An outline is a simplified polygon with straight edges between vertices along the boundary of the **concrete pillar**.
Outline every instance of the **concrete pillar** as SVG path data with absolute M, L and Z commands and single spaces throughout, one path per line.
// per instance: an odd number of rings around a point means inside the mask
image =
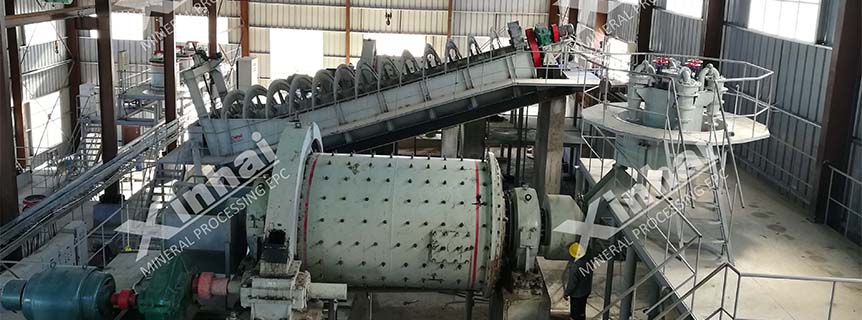
M 474 159 L 480 159 L 484 158 L 485 148 L 486 120 L 479 120 L 471 122 L 462 125 L 462 129 L 463 135 L 461 147 L 461 156 L 465 158 Z
M 537 124 L 536 139 L 534 150 L 534 165 L 535 171 L 534 182 L 534 186 L 539 194 L 556 194 L 560 193 L 563 144 L 563 130 L 565 115 L 566 99 L 563 97 L 548 102 L 544 102 L 539 105 L 539 112 Z
M 459 143 L 460 141 L 461 130 L 460 126 L 456 126 L 448 128 L 442 130 L 441 141 L 441 156 L 449 158 L 457 158 L 458 156 Z

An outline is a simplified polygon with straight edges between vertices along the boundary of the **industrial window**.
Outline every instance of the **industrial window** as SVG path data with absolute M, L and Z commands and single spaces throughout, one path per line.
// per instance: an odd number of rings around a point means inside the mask
M 794 39 L 807 42 L 814 42 L 816 39 L 816 34 L 821 0 L 752 0 L 748 23 L 749 28 L 785 38 Z
M 131 40 L 143 40 L 144 24 L 144 20 L 142 14 L 130 13 L 111 13 L 111 28 L 112 38 L 116 39 Z
M 703 1 L 697 0 L 667 0 L 666 8 L 667 10 L 675 13 L 698 18 L 702 18 L 703 14 Z
M 190 41 L 196 41 L 202 43 L 207 43 L 209 39 L 208 34 L 208 18 L 204 16 L 176 16 L 175 25 L 175 37 L 177 42 L 182 43 Z M 228 22 L 226 17 L 219 17 L 217 20 L 217 41 L 221 44 L 228 44 Z
M 33 155 L 47 151 L 59 145 L 64 142 L 64 137 L 62 129 L 62 110 L 59 91 L 44 96 L 30 100 L 28 109 L 29 121 L 29 139 L 31 151 Z
M 379 55 L 401 56 L 404 50 L 408 50 L 414 57 L 420 57 L 423 55 L 426 42 L 425 40 L 425 36 L 421 35 L 395 34 L 379 34 L 364 34 L 363 39 L 372 39 L 376 40 L 376 48 Z
M 111 34 L 113 39 L 128 40 L 143 40 L 144 24 L 144 19 L 142 15 L 135 13 L 111 13 Z M 99 37 L 98 30 L 90 30 L 90 37 L 95 38 Z
M 24 26 L 25 38 L 24 43 L 27 45 L 32 45 L 54 41 L 58 39 L 58 36 L 56 27 L 56 23 L 52 21 L 53 22 L 45 22 L 27 25 Z
M 628 43 L 611 37 L 607 37 L 607 48 L 610 54 L 609 68 L 613 70 L 609 72 L 609 77 L 612 79 L 618 80 L 622 82 L 628 82 L 628 72 L 631 68 L 631 57 Z
M 324 67 L 323 35 L 322 31 L 284 29 L 274 28 L 270 30 L 270 79 L 285 79 L 294 74 L 303 74 L 314 76 L 316 72 Z M 302 50 L 297 50 L 296 46 L 297 42 L 302 44 Z

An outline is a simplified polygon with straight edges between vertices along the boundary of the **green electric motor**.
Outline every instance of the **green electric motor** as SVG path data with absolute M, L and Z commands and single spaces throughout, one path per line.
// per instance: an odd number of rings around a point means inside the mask
M 538 46 L 542 47 L 549 45 L 553 43 L 553 35 L 552 30 L 546 27 L 540 27 L 538 26 L 534 28 L 537 42 Z
M 12 280 L 6 283 L 0 296 L 0 303 L 6 309 L 12 311 L 21 311 L 28 320 L 50 320 L 57 319 L 80 320 L 92 320 L 113 319 L 113 310 L 110 298 L 115 289 L 115 282 L 111 275 L 89 267 L 55 267 L 32 276 L 29 280 Z
M 193 302 L 192 293 L 192 280 L 195 274 L 195 269 L 188 264 L 184 256 L 180 255 L 171 260 L 168 264 L 162 266 L 149 278 L 142 282 L 138 289 L 137 302 L 138 311 L 148 320 L 168 320 L 187 319 L 186 311 Z

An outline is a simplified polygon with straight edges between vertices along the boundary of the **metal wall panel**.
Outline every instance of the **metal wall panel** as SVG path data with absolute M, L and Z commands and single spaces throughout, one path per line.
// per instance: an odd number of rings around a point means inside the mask
M 376 8 L 406 9 L 413 10 L 448 10 L 448 0 L 351 0 L 351 7 Z M 342 0 L 339 5 L 344 5 L 344 1 Z M 459 3 L 463 1 L 455 1 Z
M 653 30 L 649 48 L 653 51 L 672 54 L 689 55 L 697 56 L 701 54 L 702 40 L 703 21 L 699 19 L 675 14 L 662 9 L 655 9 L 653 16 Z
M 638 30 L 639 16 L 639 6 L 625 3 L 614 3 L 608 14 L 608 20 L 605 28 L 610 35 L 616 39 L 632 43 L 636 43 Z
M 63 65 L 59 65 L 22 76 L 23 89 L 25 98 L 34 99 L 60 90 L 68 86 L 68 66 L 64 64 Z
M 251 0 L 250 3 L 257 3 L 280 4 L 286 4 L 307 5 L 330 6 L 344 6 L 345 2 L 344 0 Z
M 747 27 L 748 23 L 750 4 L 750 0 L 727 0 L 727 7 L 725 17 L 725 22 L 737 26 L 743 27 Z
M 19 0 L 14 3 L 15 10 L 15 14 L 23 14 L 32 13 L 50 10 L 62 8 L 63 7 L 61 4 L 47 3 L 43 1 L 29 0 Z
M 250 25 L 254 27 L 267 27 L 297 29 L 307 29 L 331 31 L 341 31 L 345 30 L 345 11 L 343 7 L 328 7 L 301 5 L 271 4 L 258 3 L 250 3 L 249 7 L 251 20 Z
M 397 33 L 414 34 L 446 34 L 447 26 L 447 11 L 442 11 L 399 10 L 390 10 L 392 17 L 389 25 L 386 24 L 385 14 L 388 10 L 381 9 L 353 8 L 351 11 L 351 30 L 362 32 Z
M 19 54 L 22 74 L 64 63 L 67 59 L 67 51 L 62 42 L 57 41 L 53 42 L 38 44 L 19 48 Z
M 594 0 L 588 1 L 580 1 L 579 10 L 578 20 L 578 24 L 594 29 L 596 21 L 596 12 L 598 8 L 598 3 Z
M 217 9 L 219 17 L 239 17 L 239 5 L 238 1 L 217 1 Z M 202 7 L 193 5 L 195 1 L 187 0 L 174 11 L 176 15 L 201 16 L 207 16 L 207 11 Z
M 548 14 L 549 2 L 546 0 L 458 0 L 453 2 L 453 10 L 458 11 L 477 12 L 500 13 L 541 13 Z
M 733 26 L 726 26 L 723 57 L 727 59 L 746 61 L 775 71 L 772 81 L 763 83 L 761 89 L 761 99 L 772 103 L 778 110 L 772 113 L 769 125 L 772 135 L 770 139 L 744 145 L 738 149 L 737 156 L 742 166 L 765 179 L 770 181 L 782 191 L 802 204 L 807 204 L 814 191 L 811 178 L 818 168 L 814 160 L 820 137 L 819 125 L 825 100 L 825 93 L 832 48 L 777 38 L 754 31 Z M 736 68 L 721 70 L 728 76 L 739 77 L 756 75 L 750 70 Z M 750 85 L 740 89 L 753 96 L 758 92 L 756 86 Z M 743 109 L 752 110 L 750 105 L 743 105 Z
M 250 51 L 255 52 L 270 52 L 270 29 L 266 28 L 249 28 L 250 43 Z M 284 39 L 284 41 L 291 41 L 288 39 Z M 238 43 L 238 41 L 234 43 Z
M 270 54 L 268 53 L 258 53 L 252 52 L 251 55 L 252 57 L 256 57 L 258 61 L 258 73 L 260 78 L 270 78 L 271 65 Z
M 152 55 L 152 48 L 149 47 L 149 43 L 145 41 L 135 40 L 119 40 L 115 39 L 113 42 L 113 51 L 116 63 L 116 54 L 121 51 L 126 51 L 128 55 L 130 64 L 147 64 Z M 98 62 L 97 39 L 93 38 L 80 38 L 80 47 L 81 61 L 86 62 Z
M 346 34 L 343 32 L 323 32 L 324 41 L 323 46 L 323 51 L 325 56 L 333 56 L 342 57 L 342 62 L 346 50 L 345 45 L 345 40 Z M 362 49 L 363 33 L 355 32 L 351 32 L 351 43 L 350 47 L 351 51 L 351 56 L 360 56 Z
M 491 30 L 495 30 L 502 35 L 506 35 L 506 23 L 513 21 L 518 21 L 523 28 L 530 28 L 536 25 L 547 25 L 548 17 L 547 13 L 518 14 L 514 13 L 484 13 L 476 12 L 472 13 L 464 12 L 457 12 L 453 14 L 453 35 L 463 35 L 486 36 L 490 34 Z M 446 34 L 444 30 L 441 34 Z

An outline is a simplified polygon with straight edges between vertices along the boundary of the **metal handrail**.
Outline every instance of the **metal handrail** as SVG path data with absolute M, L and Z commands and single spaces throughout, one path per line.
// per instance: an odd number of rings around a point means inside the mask
M 738 313 L 738 305 L 741 288 L 742 279 L 746 278 L 753 279 L 766 279 L 788 281 L 819 282 L 831 283 L 830 304 L 828 308 L 827 319 L 831 319 L 834 305 L 836 287 L 838 283 L 851 284 L 862 284 L 862 278 L 830 277 L 789 275 L 785 275 L 762 273 L 741 272 L 734 266 L 728 263 L 723 263 L 717 267 L 691 289 L 687 292 L 677 301 L 667 306 L 666 310 L 656 316 L 655 319 L 660 319 L 669 313 L 680 303 L 686 298 L 692 295 L 699 289 L 714 279 L 718 275 L 723 272 L 722 289 L 722 295 L 721 302 L 718 308 L 711 313 L 706 319 L 709 319 L 720 313 L 726 314 L 731 319 L 737 319 Z M 728 272 L 731 272 L 737 276 L 736 287 L 732 304 L 732 311 L 728 310 L 727 302 L 725 299 L 727 292 L 728 276 Z
M 119 179 L 134 166 L 133 159 L 149 148 L 177 139 L 181 130 L 180 120 L 169 123 L 163 122 L 141 136 L 131 143 L 120 150 L 117 157 L 110 161 L 94 168 L 94 174 L 81 176 L 68 184 L 35 206 L 31 214 L 1 228 L 0 238 L 3 242 L 0 247 L 0 258 L 5 257 L 38 232 L 42 225 L 56 220 L 66 215 L 73 208 L 87 199 L 91 198 Z

